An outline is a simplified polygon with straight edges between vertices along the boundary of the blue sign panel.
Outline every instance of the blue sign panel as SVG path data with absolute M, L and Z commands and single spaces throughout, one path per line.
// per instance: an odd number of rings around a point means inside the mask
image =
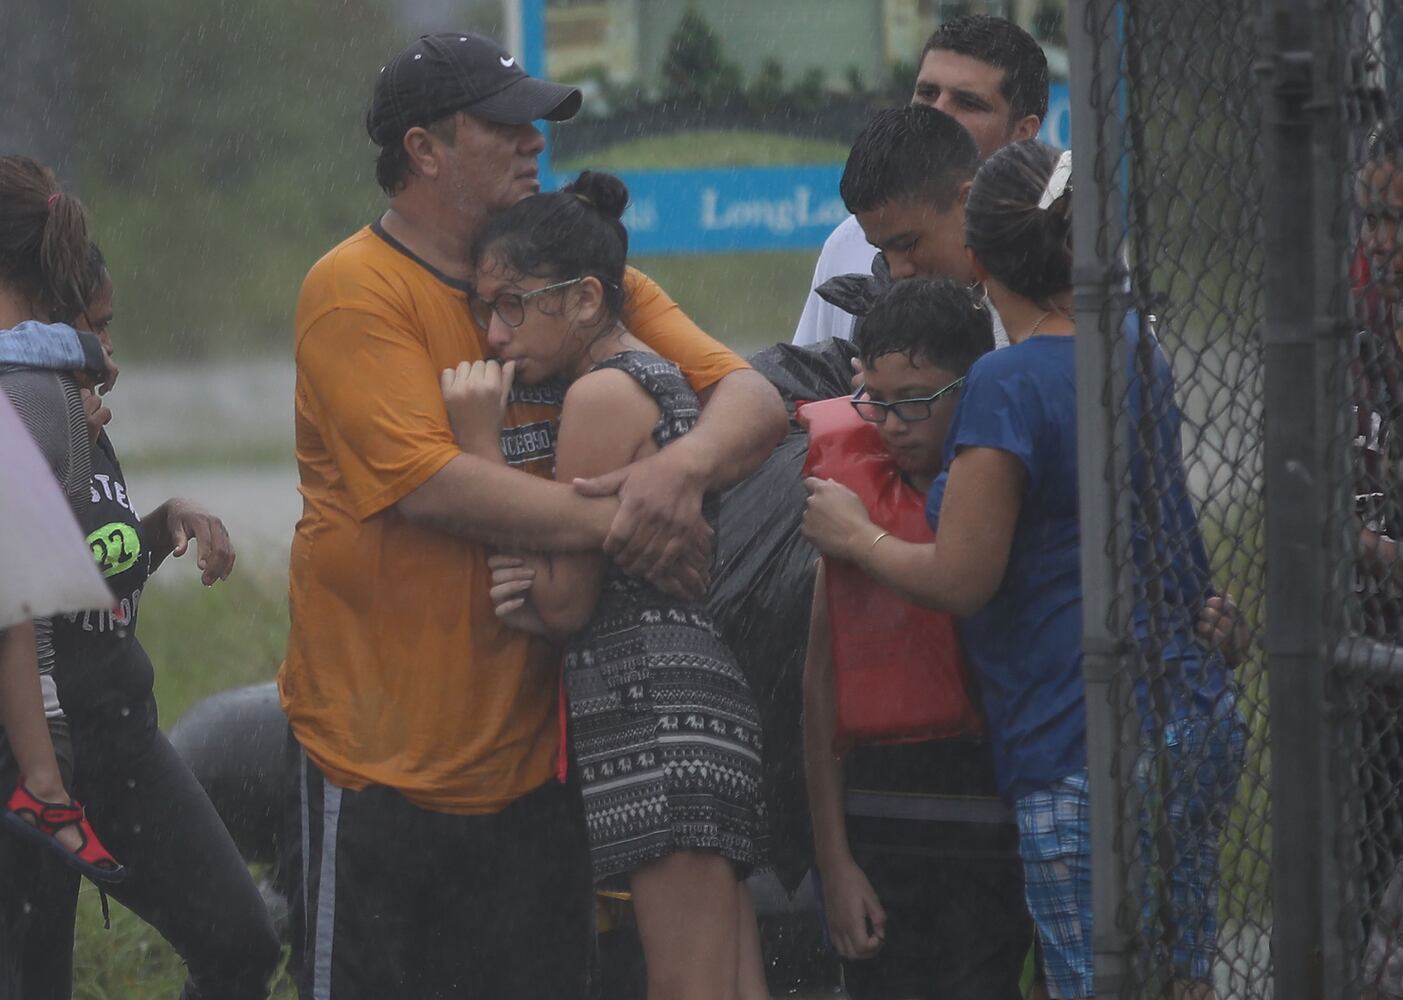
M 835 165 L 625 172 L 621 174 L 631 193 L 631 203 L 624 218 L 630 234 L 630 247 L 640 253 L 655 253 L 790 249 L 817 247 L 848 214 L 837 191 L 842 167 Z
M 711 167 L 661 170 L 616 170 L 630 190 L 631 203 L 623 219 L 630 232 L 630 251 L 642 254 L 695 253 L 805 249 L 816 248 L 848 214 L 838 193 L 842 162 L 777 166 Z M 544 0 L 522 0 L 522 58 L 532 75 L 546 75 L 546 25 Z M 1070 120 L 1067 85 L 1052 85 L 1049 111 L 1039 138 L 1063 148 L 1069 144 Z M 543 189 L 556 189 L 571 178 L 552 170 L 549 149 L 540 163 Z

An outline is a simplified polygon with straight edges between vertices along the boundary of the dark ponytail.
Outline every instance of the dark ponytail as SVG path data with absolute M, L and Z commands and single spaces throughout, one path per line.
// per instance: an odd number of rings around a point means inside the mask
M 488 251 L 502 263 L 519 274 L 563 281 L 585 276 L 597 277 L 603 286 L 605 307 L 612 320 L 623 315 L 623 283 L 629 235 L 621 220 L 629 199 L 627 188 L 620 179 L 607 173 L 585 171 L 560 191 L 533 195 L 490 219 L 476 238 L 471 253 L 473 266 L 478 266 Z
M 1050 147 L 1030 139 L 1000 149 L 977 171 L 966 205 L 966 242 L 986 271 L 1011 291 L 1041 304 L 1072 287 L 1071 184 L 1045 209 L 1039 205 L 1057 163 L 1058 154 Z
M 76 196 L 62 191 L 52 170 L 27 156 L 4 156 L 0 158 L 0 286 L 25 298 L 46 320 L 70 322 L 79 317 L 96 286 L 88 259 L 91 241 L 86 210 Z

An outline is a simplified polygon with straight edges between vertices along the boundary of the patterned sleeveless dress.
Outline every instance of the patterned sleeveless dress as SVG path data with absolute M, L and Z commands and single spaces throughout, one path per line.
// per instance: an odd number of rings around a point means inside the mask
M 704 605 L 672 598 L 643 581 L 626 576 L 610 563 L 603 578 L 600 599 L 591 621 L 567 648 L 565 676 L 573 749 L 581 777 L 593 870 L 598 881 L 682 850 L 710 849 L 735 862 L 743 874 L 762 862 L 767 826 L 760 787 L 762 736 L 757 703 L 733 655 L 722 641 Z M 680 371 L 668 360 L 645 352 L 625 352 L 602 361 L 594 369 L 615 368 L 633 376 L 662 410 L 652 436 L 659 449 L 691 430 L 699 417 L 699 401 Z M 703 512 L 715 527 L 716 498 L 708 496 Z

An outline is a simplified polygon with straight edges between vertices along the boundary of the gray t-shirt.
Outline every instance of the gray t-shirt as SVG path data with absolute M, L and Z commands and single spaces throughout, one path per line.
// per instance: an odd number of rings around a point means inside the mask
M 0 391 L 4 392 L 50 467 L 74 510 L 87 501 L 91 474 L 91 448 L 79 386 L 71 376 L 60 372 L 18 367 L 0 367 Z M 63 717 L 53 676 L 54 655 L 52 621 L 37 618 L 34 622 L 40 678 L 46 716 L 52 721 Z

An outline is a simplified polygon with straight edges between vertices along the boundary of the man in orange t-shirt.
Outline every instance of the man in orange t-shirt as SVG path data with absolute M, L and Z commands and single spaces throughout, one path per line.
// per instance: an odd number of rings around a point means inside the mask
M 489 596 L 488 545 L 562 552 L 604 546 L 625 569 L 684 589 L 701 587 L 694 554 L 706 549 L 700 497 L 744 477 L 760 464 L 785 430 L 785 411 L 770 384 L 697 328 L 659 288 L 636 270 L 628 272 L 626 323 L 635 334 L 680 365 L 706 405 L 695 431 L 655 456 L 578 489 L 550 481 L 561 391 L 545 386 L 514 388 L 502 435 L 506 466 L 462 453 L 456 445 L 439 392 L 439 371 L 484 356 L 484 339 L 470 317 L 469 246 L 486 217 L 537 191 L 536 158 L 545 143 L 532 121 L 569 119 L 581 104 L 578 90 L 528 77 L 490 38 L 457 33 L 425 36 L 394 57 L 379 73 L 366 125 L 380 151 L 376 178 L 391 200 L 388 211 L 317 261 L 304 282 L 296 315 L 296 446 L 304 508 L 294 539 L 290 571 L 291 636 L 278 685 L 299 751 L 299 794 L 288 835 L 296 978 L 303 998 L 571 998 L 585 995 L 591 931 L 588 861 L 576 794 L 558 782 L 558 651 L 498 623 Z

